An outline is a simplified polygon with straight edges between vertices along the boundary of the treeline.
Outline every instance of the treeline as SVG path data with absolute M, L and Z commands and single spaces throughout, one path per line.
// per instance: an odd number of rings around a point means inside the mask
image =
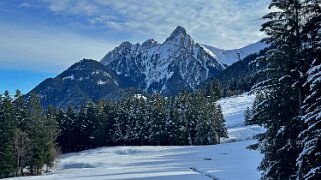
M 264 56 L 256 59 L 255 63 L 262 63 L 266 64 L 266 68 L 258 72 L 259 78 L 259 82 L 251 88 L 257 93 L 252 112 L 246 111 L 252 117 L 247 117 L 247 123 L 257 123 L 266 128 L 266 132 L 256 136 L 258 143 L 251 146 L 249 148 L 260 150 L 264 156 L 258 168 L 262 171 L 262 179 L 304 179 L 308 180 L 321 179 L 321 42 L 321 0 L 306 0 L 302 1 L 298 0 L 287 1 L 281 0 L 273 0 L 269 8 L 274 10 L 262 18 L 267 21 L 262 25 L 262 29 L 268 36 L 264 41 L 272 46 Z
M 104 146 L 125 145 L 204 145 L 220 143 L 220 138 L 227 137 L 227 131 L 225 127 L 221 107 L 216 104 L 217 96 L 199 92 L 193 94 L 181 93 L 174 97 L 170 97 L 166 98 L 156 94 L 147 98 L 142 96 L 137 96 L 123 99 L 116 102 L 110 101 L 102 101 L 95 104 L 90 102 L 86 106 L 82 106 L 78 112 L 69 107 L 66 111 L 59 110 L 56 117 L 60 128 L 60 133 L 58 137 L 58 141 L 63 152 L 74 152 L 92 148 Z
M 0 178 L 24 175 L 24 168 L 28 168 L 28 173 L 35 175 L 46 171 L 53 166 L 53 162 L 58 152 L 56 145 L 56 139 L 58 130 L 56 120 L 56 113 L 53 108 L 50 107 L 44 112 L 35 93 L 30 94 L 31 95 L 26 102 L 18 90 L 12 100 L 7 90 L 2 97 L 0 94 Z

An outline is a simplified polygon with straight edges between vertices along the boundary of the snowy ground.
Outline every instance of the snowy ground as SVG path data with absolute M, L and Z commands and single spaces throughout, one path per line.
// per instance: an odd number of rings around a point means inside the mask
M 259 179 L 260 172 L 256 170 L 262 156 L 257 151 L 250 151 L 245 148 L 256 141 L 250 139 L 250 137 L 264 130 L 256 125 L 248 126 L 243 126 L 243 111 L 253 103 L 254 96 L 241 95 L 236 97 L 227 98 L 220 100 L 228 129 L 230 138 L 223 140 L 224 144 L 208 146 L 171 146 L 155 147 L 150 146 L 136 147 L 132 146 L 100 148 L 81 152 L 62 155 L 56 164 L 56 170 L 51 174 L 34 177 L 25 177 L 21 179 L 42 179 L 46 180 L 67 179 L 78 179 L 82 180 L 89 179 L 94 180 L 105 179 L 120 180 L 118 179 L 145 180 L 149 179 L 164 180 L 178 179 L 191 180 L 222 179 L 226 180 L 233 179 L 249 180 Z
M 251 107 L 255 98 L 255 95 L 250 95 L 243 94 L 245 95 L 236 96 L 228 98 L 220 99 L 219 103 L 222 107 L 224 117 L 226 121 L 225 124 L 228 129 L 228 132 L 229 138 L 225 139 L 222 140 L 223 143 L 238 141 L 250 140 L 255 135 L 263 131 L 264 131 L 264 129 L 257 125 L 244 126 L 244 119 L 243 114 L 245 110 L 247 107 Z

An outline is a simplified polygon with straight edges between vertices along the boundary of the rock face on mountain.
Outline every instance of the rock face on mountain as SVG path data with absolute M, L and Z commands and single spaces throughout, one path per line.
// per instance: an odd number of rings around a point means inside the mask
M 127 78 L 131 83 L 136 85 L 147 92 L 159 92 L 163 95 L 172 95 L 182 90 L 193 91 L 201 83 L 211 77 L 221 72 L 225 67 L 206 51 L 204 47 L 199 44 L 194 42 L 190 35 L 186 33 L 186 30 L 182 27 L 178 26 L 165 41 L 165 42 L 161 44 L 152 39 L 150 39 L 141 44 L 132 44 L 129 42 L 124 42 L 113 50 L 109 52 L 101 59 L 101 63 L 105 65 L 122 78 Z
M 119 97 L 122 92 L 123 85 L 116 74 L 107 67 L 94 60 L 84 59 L 76 63 L 66 70 L 54 78 L 48 78 L 33 89 L 38 95 L 40 99 L 43 106 L 54 105 L 52 106 L 66 108 L 67 104 L 78 108 L 81 104 L 85 105 L 89 101 L 96 101 L 102 99 L 113 99 Z

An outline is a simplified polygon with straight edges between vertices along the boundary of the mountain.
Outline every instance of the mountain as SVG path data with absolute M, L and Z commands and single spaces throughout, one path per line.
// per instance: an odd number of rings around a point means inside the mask
M 209 78 L 221 72 L 226 67 L 218 61 L 201 45 L 195 42 L 182 26 L 178 26 L 165 41 L 164 43 L 159 43 L 152 39 L 150 39 L 141 44 L 133 44 L 129 42 L 124 42 L 113 50 L 109 52 L 102 58 L 100 62 L 112 70 L 118 75 L 129 79 L 131 83 L 136 84 L 139 88 L 144 90 L 149 93 L 157 91 L 164 95 L 172 95 L 182 90 L 190 91 L 195 90 L 197 86 Z
M 229 67 L 220 62 L 227 62 L 228 57 L 232 57 L 233 53 L 239 52 L 241 59 L 244 55 L 255 53 L 265 46 L 259 43 L 253 44 L 237 50 L 226 51 L 197 43 L 190 36 L 183 27 L 178 26 L 163 43 L 159 43 L 152 39 L 150 39 L 141 44 L 133 44 L 127 41 L 122 43 L 103 57 L 100 62 L 94 60 L 84 59 L 76 63 L 66 70 L 54 78 L 48 78 L 33 89 L 40 97 L 41 102 L 43 106 L 52 105 L 58 107 L 65 108 L 69 105 L 73 106 L 77 108 L 89 101 L 95 101 L 103 99 L 117 99 L 121 97 L 145 92 L 150 93 L 159 92 L 165 96 L 175 95 L 182 90 L 189 91 L 193 91 L 199 88 L 203 88 L 205 84 L 215 78 L 226 84 L 227 89 L 233 89 L 235 82 L 238 83 L 236 87 L 237 89 L 245 87 L 242 83 L 246 83 L 243 77 L 251 77 L 255 71 L 248 66 L 249 60 L 238 61 Z
M 259 42 L 254 43 L 238 49 L 229 50 L 225 50 L 221 49 L 208 45 L 203 45 L 207 50 L 211 52 L 213 57 L 214 57 L 219 61 L 223 63 L 228 65 L 232 65 L 235 62 L 243 59 L 249 55 L 253 54 L 258 53 L 268 47 L 268 45 L 259 41 Z
M 66 108 L 66 106 L 70 105 L 74 107 L 80 107 L 81 104 L 85 104 L 89 101 L 96 101 L 102 99 L 114 99 L 120 97 L 124 92 L 127 84 L 121 84 L 125 81 L 118 78 L 118 76 L 111 70 L 97 61 L 88 59 L 84 59 L 76 63 L 66 70 L 54 78 L 49 78 L 44 81 L 32 90 L 36 92 L 40 98 L 42 106 L 52 105 L 56 107 Z

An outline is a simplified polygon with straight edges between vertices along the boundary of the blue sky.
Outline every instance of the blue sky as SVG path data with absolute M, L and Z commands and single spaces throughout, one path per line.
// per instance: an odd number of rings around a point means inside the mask
M 198 42 L 215 46 L 219 48 L 228 49 L 238 48 L 257 41 L 264 37 L 263 33 L 259 32 L 261 22 L 260 17 L 267 13 L 268 0 L 174 0 L 95 0 L 1 0 L 0 6 L 0 93 L 5 89 L 21 89 L 25 94 L 41 81 L 48 77 L 53 77 L 77 61 L 83 58 L 90 58 L 99 60 L 110 50 L 124 41 L 137 42 L 141 43 L 149 38 L 153 38 L 159 42 L 163 42 L 170 33 L 179 25 L 185 27 L 188 33 Z

